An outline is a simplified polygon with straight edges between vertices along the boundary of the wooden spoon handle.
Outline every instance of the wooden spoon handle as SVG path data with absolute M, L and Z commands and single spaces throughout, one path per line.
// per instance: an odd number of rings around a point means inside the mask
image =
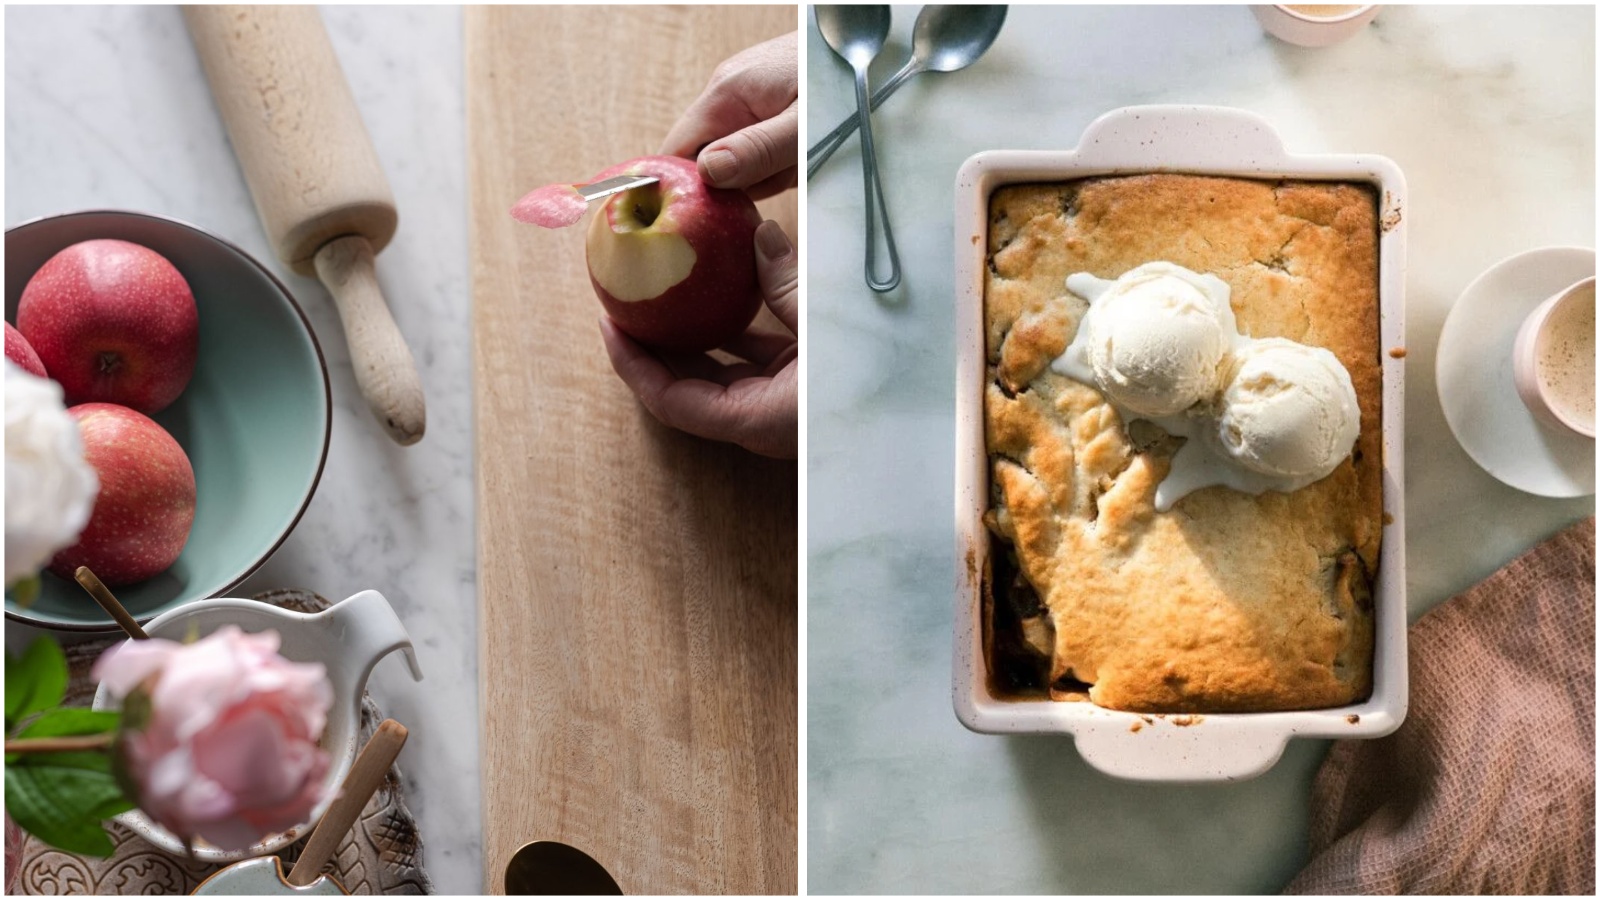
M 368 240 L 360 235 L 348 235 L 333 239 L 317 251 L 314 260 L 316 272 L 333 297 L 343 325 L 357 382 L 375 416 L 394 440 L 405 446 L 422 439 L 425 428 L 424 395 L 414 359 L 386 304 L 374 270 L 374 252 Z
M 379 726 L 356 759 L 341 786 L 339 795 L 313 830 L 305 848 L 288 875 L 288 884 L 295 886 L 309 885 L 320 876 L 322 868 L 332 857 L 342 839 L 353 825 L 368 801 L 380 786 L 407 739 L 408 730 L 394 719 L 386 719 Z
M 75 579 L 133 640 L 148 640 L 149 636 L 96 575 L 86 566 L 79 566 L 75 573 Z

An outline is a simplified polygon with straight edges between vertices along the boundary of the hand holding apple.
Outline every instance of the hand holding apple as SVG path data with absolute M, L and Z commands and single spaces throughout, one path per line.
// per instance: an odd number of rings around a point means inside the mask
M 797 457 L 798 391 L 798 261 L 786 236 L 776 222 L 765 222 L 756 232 L 761 290 L 768 307 L 791 332 L 785 335 L 752 328 L 720 348 L 746 361 L 728 364 L 704 354 L 653 352 L 635 342 L 602 318 L 602 334 L 614 369 L 656 419 L 667 425 L 705 438 L 736 443 L 755 453 L 789 460 Z
M 669 351 L 702 351 L 721 346 L 746 330 L 761 305 L 752 240 L 761 216 L 744 192 L 711 187 L 702 180 L 694 162 L 676 157 L 644 157 L 595 174 L 591 182 L 621 175 L 652 175 L 660 182 L 608 197 L 590 225 L 586 245 L 591 284 L 610 317 L 621 330 L 642 343 Z M 581 218 L 584 202 L 571 185 L 551 185 L 531 192 L 512 209 L 514 218 L 546 227 L 566 227 Z
M 67 411 L 78 423 L 86 461 L 98 475 L 101 490 L 77 543 L 56 554 L 48 570 L 70 581 L 78 567 L 88 565 L 106 584 L 113 587 L 144 580 L 168 569 L 177 559 L 187 541 L 195 515 L 196 485 L 191 464 L 180 445 L 159 424 L 132 409 L 108 403 L 89 403 L 72 407 Z
M 188 282 L 166 258 L 145 247 L 125 241 L 104 239 L 79 242 L 57 253 L 34 274 L 22 291 L 17 314 L 17 329 L 34 349 L 48 374 L 62 386 L 68 403 L 103 402 L 120 404 L 150 415 L 166 407 L 181 394 L 191 378 L 198 356 L 198 313 Z

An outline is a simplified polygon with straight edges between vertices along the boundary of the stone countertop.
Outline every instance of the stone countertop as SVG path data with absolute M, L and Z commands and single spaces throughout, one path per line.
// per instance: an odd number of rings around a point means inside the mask
M 275 272 L 305 308 L 327 357 L 334 404 L 332 442 L 320 487 L 296 530 L 268 563 L 235 592 L 241 596 L 276 587 L 305 587 L 336 601 L 370 587 L 388 596 L 415 640 L 426 680 L 414 684 L 397 656 L 382 662 L 373 673 L 370 690 L 385 711 L 412 732 L 400 764 L 424 842 L 424 864 L 441 894 L 477 893 L 481 888 L 471 387 L 461 27 L 459 9 L 430 7 L 326 8 L 324 19 L 397 200 L 401 228 L 378 260 L 379 279 L 419 366 L 428 404 L 428 434 L 411 449 L 392 444 L 372 417 L 355 384 L 339 319 L 320 283 L 291 273 L 271 253 L 177 8 L 165 7 L 32 7 L 6 9 L 6 226 L 44 215 L 99 207 L 145 211 L 193 222 L 239 245 Z M 25 640 L 27 629 L 7 623 L 8 644 Z
M 1066 739 L 971 735 L 953 717 L 949 695 L 953 557 L 954 337 L 951 251 L 954 175 L 964 158 L 983 149 L 1071 149 L 1088 122 L 1115 107 L 1158 102 L 1240 106 L 1267 117 L 1295 152 L 1373 152 L 1394 158 L 1408 179 L 1407 529 L 1411 617 L 1476 582 L 1528 547 L 1593 511 L 1593 499 L 1549 500 L 1514 491 L 1480 470 L 1457 444 L 1443 418 L 1434 380 L 1435 348 L 1444 317 L 1467 283 L 1496 260 L 1537 246 L 1594 244 L 1594 8 L 1389 7 L 1358 36 L 1332 48 L 1303 50 L 1266 37 L 1246 7 L 1141 7 L 1013 7 L 999 41 L 977 65 L 960 73 L 924 75 L 907 84 L 874 115 L 880 169 L 906 275 L 900 290 L 878 298 L 861 281 L 862 202 L 858 144 L 852 139 L 810 183 L 808 198 L 808 771 L 808 889 L 818 893 L 1223 893 L 1277 891 L 1304 863 L 1309 785 L 1326 745 L 1297 740 L 1270 773 L 1243 784 L 1172 787 L 1114 781 L 1086 767 Z M 808 130 L 814 141 L 855 107 L 849 72 L 811 27 L 808 36 Z M 891 42 L 872 70 L 876 84 L 907 58 L 916 7 L 895 7 Z

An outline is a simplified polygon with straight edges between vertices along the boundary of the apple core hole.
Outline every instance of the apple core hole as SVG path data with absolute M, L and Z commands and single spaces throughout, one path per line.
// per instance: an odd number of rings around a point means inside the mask
M 635 228 L 649 228 L 661 213 L 662 202 L 659 188 L 655 185 L 648 185 L 643 187 L 632 189 L 621 196 L 620 201 L 624 215 L 620 217 Z
M 119 354 L 109 351 L 103 351 L 97 355 L 96 359 L 98 372 L 103 375 L 109 375 L 118 371 L 121 367 L 121 358 Z

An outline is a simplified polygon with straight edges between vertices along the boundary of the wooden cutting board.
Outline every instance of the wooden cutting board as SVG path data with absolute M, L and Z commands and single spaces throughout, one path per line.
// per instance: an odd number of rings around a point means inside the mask
M 750 44 L 797 29 L 796 7 L 472 7 L 465 12 L 477 448 L 479 655 L 485 890 L 502 893 L 505 863 L 522 844 L 541 839 L 569 842 L 600 860 L 628 894 L 797 892 L 797 464 L 761 459 L 737 448 L 692 438 L 657 425 L 612 372 L 598 332 L 599 307 L 586 276 L 582 226 L 554 233 L 513 222 L 507 211 L 524 192 L 545 183 L 579 181 L 614 163 L 655 152 L 680 112 L 699 94 L 717 63 Z M 795 235 L 796 208 L 792 192 L 762 207 Z

